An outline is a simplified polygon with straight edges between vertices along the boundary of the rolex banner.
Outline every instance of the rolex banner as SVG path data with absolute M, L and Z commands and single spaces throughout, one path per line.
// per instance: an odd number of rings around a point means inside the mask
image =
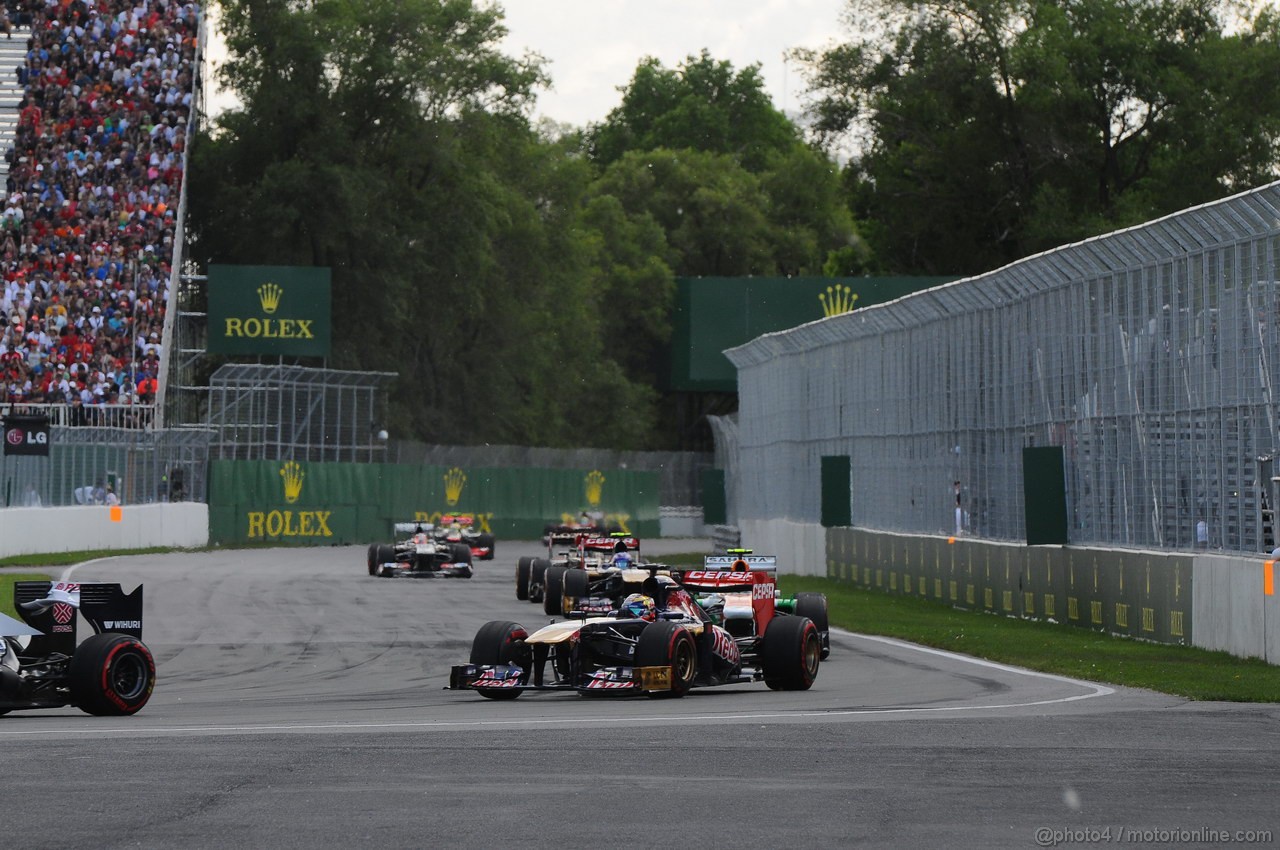
M 42 415 L 27 415 L 9 414 L 3 418 L 4 455 L 24 455 L 47 456 L 49 452 L 49 417 Z
M 218 354 L 268 354 L 326 357 L 330 354 L 331 327 L 330 269 L 308 267 L 210 265 L 208 269 L 208 352 Z

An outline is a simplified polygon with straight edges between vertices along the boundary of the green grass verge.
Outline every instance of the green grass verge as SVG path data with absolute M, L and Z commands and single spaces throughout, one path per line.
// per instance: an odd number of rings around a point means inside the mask
M 0 558 L 0 567 L 44 567 L 67 566 L 103 557 L 121 556 L 162 553 L 180 551 L 165 547 L 154 547 L 139 549 L 89 550 L 85 551 L 22 555 Z
M 17 613 L 13 605 L 14 583 L 20 581 L 43 580 L 51 580 L 50 575 L 35 573 L 2 573 L 0 577 L 0 611 L 12 617 L 17 618 Z
M 1243 702 L 1280 702 L 1280 667 L 1255 659 L 1243 659 L 1221 652 L 1141 641 L 1078 627 L 961 610 L 925 600 L 867 590 L 825 578 L 781 576 L 778 585 L 786 596 L 803 590 L 827 593 L 831 625 L 852 631 L 893 637 L 924 645 L 1036 670 L 1097 682 L 1143 688 L 1197 700 L 1217 700 Z
M 1192 699 L 1244 702 L 1280 702 L 1280 667 L 1257 659 L 1242 659 L 1223 652 L 1148 642 L 1072 626 L 962 610 L 922 599 L 871 591 L 822 577 L 779 576 L 779 589 L 786 595 L 804 591 L 824 593 L 828 596 L 830 624 L 859 633 L 888 636 L 923 645 L 1044 672 L 1097 682 L 1143 688 Z M 676 566 L 700 566 L 703 562 L 703 553 L 682 553 L 654 559 Z

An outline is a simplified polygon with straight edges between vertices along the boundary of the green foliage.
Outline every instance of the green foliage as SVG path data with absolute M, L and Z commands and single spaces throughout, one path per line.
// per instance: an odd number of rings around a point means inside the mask
M 1277 175 L 1280 117 L 1280 30 L 1274 10 L 1266 10 L 1229 35 L 1225 23 L 1227 3 L 1197 0 L 1084 0 L 1066 4 L 1050 0 L 882 0 L 849 5 L 854 40 L 828 50 L 800 52 L 816 102 L 814 131 L 828 143 L 853 133 L 858 151 L 845 186 L 860 229 L 875 251 L 874 267 L 894 273 L 977 273 L 1070 241 L 1141 222 L 1268 182 Z
M 234 56 L 224 73 L 243 103 L 194 142 L 190 198 L 196 257 L 205 262 L 327 266 L 333 271 L 334 367 L 399 372 L 389 417 L 393 433 L 433 442 L 508 442 L 538 445 L 646 448 L 656 414 L 655 392 L 623 369 L 637 357 L 634 351 L 605 349 L 605 307 L 630 279 L 667 287 L 660 258 L 610 257 L 583 212 L 592 173 L 568 140 L 552 142 L 535 134 L 525 115 L 535 86 L 546 81 L 538 60 L 506 58 L 495 47 L 504 34 L 499 11 L 460 0 L 327 0 L 305 5 L 276 0 L 224 0 L 228 47 Z M 663 338 L 662 323 L 646 323 L 650 347 Z M 571 399 L 616 397 L 618 404 L 587 406 Z

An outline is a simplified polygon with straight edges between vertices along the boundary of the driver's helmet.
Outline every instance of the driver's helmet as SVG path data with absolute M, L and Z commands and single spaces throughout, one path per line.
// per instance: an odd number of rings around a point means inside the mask
M 635 593 L 626 597 L 620 606 L 618 617 L 624 619 L 634 618 L 651 621 L 656 618 L 656 606 L 652 597 L 639 593 Z
M 623 570 L 631 568 L 633 564 L 631 556 L 625 552 L 614 555 L 612 562 L 612 566 L 616 569 Z

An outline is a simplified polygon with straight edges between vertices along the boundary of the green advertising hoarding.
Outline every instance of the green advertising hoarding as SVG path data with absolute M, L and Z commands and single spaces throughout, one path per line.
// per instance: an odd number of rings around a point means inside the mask
M 420 520 L 438 523 L 447 514 L 469 514 L 479 530 L 493 533 L 500 539 L 538 539 L 547 524 L 575 518 L 583 509 L 599 515 L 607 524 L 643 537 L 658 536 L 660 474 L 656 471 L 545 469 L 499 469 L 377 464 L 244 461 L 211 461 L 209 487 L 210 537 L 213 544 L 271 543 L 299 545 L 331 545 L 391 541 L 393 522 Z
M 329 357 L 331 344 L 331 277 L 329 268 L 211 265 L 208 269 L 208 352 L 216 354 L 258 354 Z
M 719 277 L 677 278 L 671 353 L 671 389 L 679 391 L 736 392 L 736 370 L 722 352 L 765 334 L 797 327 L 820 319 L 888 301 L 956 280 L 952 277 L 876 277 L 854 278 L 796 277 Z

